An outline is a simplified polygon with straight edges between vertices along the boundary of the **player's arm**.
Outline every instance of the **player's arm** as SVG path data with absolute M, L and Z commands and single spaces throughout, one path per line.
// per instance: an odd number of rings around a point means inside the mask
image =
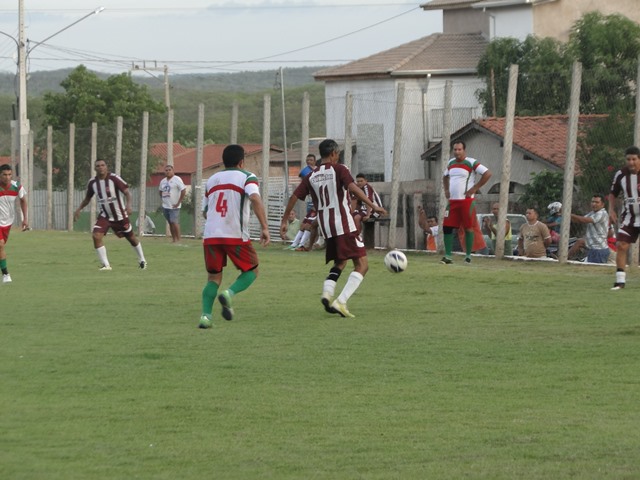
M 92 196 L 88 191 L 83 200 L 75 211 L 74 214 L 74 221 L 77 221 L 80 215 L 81 210 L 85 208 L 89 203 L 91 199 Z
M 612 193 L 609 193 L 608 198 L 608 212 L 611 224 L 616 224 L 617 222 L 617 214 L 615 209 L 617 196 Z
M 443 188 L 446 199 L 450 199 L 450 179 L 448 175 L 444 175 L 446 176 L 443 176 Z
M 122 190 L 122 191 L 125 196 L 126 200 L 126 204 L 125 208 L 128 215 L 131 215 L 132 211 L 132 197 L 130 192 L 128 188 L 126 188 Z
M 387 211 L 383 207 L 375 205 L 360 188 L 353 182 L 348 185 L 348 191 L 356 196 L 361 202 L 365 204 L 369 207 L 374 211 L 379 213 L 383 215 L 387 215 Z
M 491 178 L 492 174 L 490 170 L 486 170 L 482 175 L 479 181 L 465 193 L 465 197 L 470 197 L 476 194 L 481 187 L 487 183 L 490 178 Z
M 28 215 L 27 202 L 26 195 L 24 195 L 20 200 L 20 205 L 22 213 L 22 229 L 23 231 L 28 229 L 29 228 L 28 224 L 28 220 L 27 213 Z
M 263 203 L 259 194 L 258 193 L 254 193 L 249 196 L 252 206 L 253 210 L 261 225 L 261 237 L 260 242 L 263 246 L 267 246 L 270 242 L 270 234 L 268 228 L 268 224 L 266 215 Z

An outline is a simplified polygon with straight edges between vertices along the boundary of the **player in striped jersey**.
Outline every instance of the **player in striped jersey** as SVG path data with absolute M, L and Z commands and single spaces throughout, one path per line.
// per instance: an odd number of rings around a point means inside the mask
M 465 247 L 466 253 L 465 262 L 470 264 L 474 237 L 474 221 L 476 221 L 475 202 L 475 195 L 478 191 L 491 177 L 491 172 L 474 158 L 467 157 L 465 142 L 457 140 L 453 144 L 454 158 L 450 159 L 443 176 L 443 185 L 445 196 L 449 202 L 443 223 L 445 254 L 440 263 L 452 264 L 453 228 L 463 228 L 465 232 Z M 480 179 L 476 183 L 475 174 L 480 175 Z
M 89 180 L 85 197 L 74 213 L 74 221 L 78 220 L 81 210 L 87 206 L 95 194 L 99 212 L 98 217 L 92 231 L 93 243 L 101 265 L 100 270 L 112 270 L 103 241 L 104 236 L 111 227 L 117 238 L 125 237 L 132 247 L 137 255 L 139 269 L 147 269 L 147 263 L 140 243 L 134 232 L 129 219 L 132 209 L 132 200 L 127 183 L 119 176 L 110 172 L 106 162 L 100 159 L 95 162 L 96 176 Z
M 11 228 L 15 220 L 15 200 L 19 199 L 22 215 L 22 231 L 28 230 L 27 210 L 26 191 L 19 182 L 12 180 L 12 167 L 8 164 L 4 164 L 0 166 L 0 268 L 2 272 L 2 283 L 11 283 L 12 280 L 7 268 L 7 264 L 5 246 L 7 242 Z
M 223 151 L 222 157 L 225 168 L 208 179 L 203 202 L 203 214 L 206 220 L 203 241 L 205 264 L 209 279 L 202 292 L 202 314 L 200 318 L 199 328 L 209 328 L 212 324 L 211 314 L 216 295 L 222 307 L 222 317 L 227 320 L 233 320 L 232 297 L 248 288 L 258 276 L 258 256 L 251 243 L 249 234 L 250 206 L 261 224 L 260 243 L 264 246 L 269 245 L 270 239 L 266 214 L 259 192 L 258 179 L 253 173 L 243 170 L 245 152 L 241 145 L 228 145 Z M 227 263 L 227 256 L 241 272 L 235 281 L 229 288 L 218 295 L 218 291 L 223 275 L 223 270 Z
M 377 213 L 386 214 L 385 209 L 373 203 L 356 184 L 347 167 L 339 163 L 340 146 L 333 140 L 327 139 L 318 145 L 323 164 L 303 179 L 289 200 L 281 222 L 281 236 L 286 235 L 288 215 L 298 200 L 304 200 L 310 193 L 318 215 L 318 225 L 321 233 L 326 240 L 326 263 L 333 261 L 333 265 L 324 283 L 321 301 L 328 313 L 338 313 L 344 317 L 355 317 L 347 310 L 347 301 L 360 285 L 368 269 L 368 261 L 364 245 L 359 235 L 351 210 L 350 193 Z M 348 260 L 353 260 L 354 270 L 350 275 L 340 295 L 334 300 L 333 298 L 337 281 L 346 265 Z
M 617 233 L 616 278 L 612 290 L 619 290 L 625 287 L 626 277 L 625 270 L 630 243 L 635 243 L 640 232 L 640 148 L 632 146 L 625 149 L 626 166 L 617 171 L 614 175 L 608 199 L 609 207 L 609 217 L 612 224 L 616 223 L 618 219 L 616 211 L 616 200 L 620 193 L 623 192 L 623 206 Z

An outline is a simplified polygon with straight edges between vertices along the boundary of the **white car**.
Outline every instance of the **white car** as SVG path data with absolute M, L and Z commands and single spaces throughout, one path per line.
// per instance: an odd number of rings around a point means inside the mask
M 507 218 L 511 224 L 512 234 L 512 242 L 513 252 L 505 252 L 505 255 L 514 255 L 517 250 L 520 228 L 527 221 L 525 216 L 521 214 L 511 214 L 507 213 Z M 484 217 L 493 217 L 493 214 L 489 213 L 476 214 L 480 227 L 482 228 Z M 483 232 L 490 256 L 494 254 L 492 247 L 492 243 L 488 236 Z

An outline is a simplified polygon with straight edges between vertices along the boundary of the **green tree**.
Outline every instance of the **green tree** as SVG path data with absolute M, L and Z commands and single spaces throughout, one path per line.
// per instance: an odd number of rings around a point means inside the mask
M 547 206 L 554 201 L 561 201 L 563 192 L 563 172 L 559 171 L 543 171 L 537 174 L 532 174 L 532 180 L 525 187 L 525 191 L 518 201 L 519 210 L 523 211 L 528 208 L 535 207 L 538 211 L 541 218 L 545 216 Z
M 562 43 L 550 38 L 541 39 L 534 36 L 529 36 L 521 42 L 513 38 L 499 38 L 492 41 L 478 64 L 478 75 L 485 80 L 487 87 L 478 91 L 477 95 L 486 112 L 491 115 L 505 116 L 510 65 L 517 64 L 519 73 L 516 101 L 517 116 L 564 113 L 568 105 L 571 67 L 569 59 Z
M 72 71 L 61 84 L 65 93 L 45 93 L 44 98 L 44 110 L 45 116 L 43 133 L 50 124 L 58 134 L 54 151 L 54 167 L 59 173 L 53 177 L 55 188 L 65 188 L 68 170 L 68 136 L 60 133 L 68 131 L 69 123 L 75 123 L 77 131 L 75 146 L 75 185 L 80 187 L 85 185 L 89 176 L 93 174 L 93 167 L 90 160 L 90 134 L 92 121 L 98 124 L 98 158 L 102 158 L 112 165 L 115 157 L 116 141 L 115 133 L 117 117 L 123 116 L 122 175 L 131 185 L 140 181 L 140 153 L 143 112 L 156 113 L 164 112 L 165 108 L 163 104 L 153 99 L 145 87 L 133 82 L 129 74 L 114 75 L 104 81 L 81 65 Z M 162 127 L 162 122 L 150 122 L 150 135 Z M 155 166 L 150 162 L 149 171 Z
M 634 91 L 637 75 L 638 57 L 640 53 L 640 25 L 619 14 L 603 15 L 599 12 L 592 12 L 584 15 L 572 28 L 568 45 L 568 51 L 572 57 L 581 62 L 584 70 L 581 92 L 581 113 L 608 113 L 615 108 L 623 108 L 628 111 L 634 108 Z

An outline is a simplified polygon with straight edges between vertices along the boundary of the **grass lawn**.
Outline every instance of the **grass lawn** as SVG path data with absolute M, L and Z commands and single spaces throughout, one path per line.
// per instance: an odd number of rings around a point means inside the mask
M 348 304 L 355 320 L 325 313 L 318 299 L 327 270 L 323 252 L 288 252 L 279 245 L 257 249 L 261 259 L 259 278 L 250 289 L 234 298 L 235 320 L 223 321 L 216 303 L 213 329 L 198 330 L 201 291 L 206 279 L 199 240 L 184 240 L 180 247 L 160 238 L 143 239 L 149 270 L 138 270 L 135 254 L 127 242 L 108 235 L 106 243 L 113 271 L 100 273 L 89 233 L 13 231 L 6 250 L 13 284 L 0 285 L 0 479 L 22 479 L 492 479 L 630 479 L 640 477 L 640 324 L 636 300 L 640 290 L 640 268 L 628 269 L 627 289 L 613 293 L 614 268 L 474 259 L 472 265 L 439 265 L 437 256 L 409 252 L 409 270 L 400 274 L 387 273 L 382 264 L 383 252 L 370 252 L 370 272 Z M 232 267 L 223 281 L 226 287 L 238 275 Z

